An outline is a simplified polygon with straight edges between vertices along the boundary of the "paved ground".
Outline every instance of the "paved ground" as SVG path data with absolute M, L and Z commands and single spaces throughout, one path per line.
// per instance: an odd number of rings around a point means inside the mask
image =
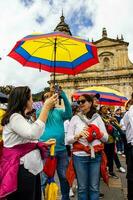
M 101 183 L 101 192 L 104 193 L 105 197 L 104 196 L 103 200 L 126 200 L 127 193 L 126 178 L 126 174 L 124 173 L 117 172 L 117 171 L 116 169 L 116 173 L 119 177 L 119 179 L 115 179 L 111 178 L 109 180 L 109 189 L 103 182 L 102 180 Z M 121 156 L 119 156 L 122 166 L 124 166 L 126 168 L 125 162 L 125 158 L 124 158 Z M 76 194 L 74 198 L 71 198 L 71 200 L 77 200 Z M 58 200 L 62 199 L 61 198 L 60 195 L 60 191 L 59 193 Z

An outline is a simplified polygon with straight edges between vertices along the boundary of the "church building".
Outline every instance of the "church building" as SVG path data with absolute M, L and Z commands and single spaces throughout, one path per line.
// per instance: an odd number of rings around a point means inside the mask
M 129 43 L 125 41 L 122 35 L 121 35 L 120 39 L 117 35 L 116 39 L 113 39 L 108 36 L 106 28 L 103 28 L 102 33 L 102 35 L 100 39 L 96 41 L 92 41 L 93 44 L 97 46 L 98 51 L 99 63 L 83 71 L 79 74 L 74 76 L 72 75 L 56 74 L 56 82 L 60 85 L 70 98 L 71 96 L 75 91 L 75 90 L 91 86 L 105 86 L 114 89 L 118 90 L 118 91 L 123 93 L 126 97 L 130 98 L 130 96 L 133 91 L 133 63 L 129 60 L 128 55 L 128 47 Z M 58 31 L 62 32 L 66 34 L 72 35 L 72 34 L 69 27 L 65 22 L 65 18 L 62 14 L 60 23 L 57 26 L 54 31 Z M 53 80 L 53 74 L 52 73 L 50 82 L 48 83 L 52 84 Z

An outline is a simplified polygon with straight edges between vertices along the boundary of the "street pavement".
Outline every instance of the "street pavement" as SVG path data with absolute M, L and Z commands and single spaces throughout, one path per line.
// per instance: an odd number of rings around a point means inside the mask
M 115 169 L 115 173 L 118 175 L 119 179 L 109 178 L 109 187 L 101 180 L 100 186 L 100 190 L 103 194 L 104 192 L 104 196 L 103 200 L 127 200 L 127 188 L 126 177 L 126 173 L 122 173 L 118 172 L 116 168 Z M 121 164 L 126 170 L 125 157 L 124 159 L 121 155 L 119 156 L 121 163 Z M 77 200 L 77 197 L 75 192 L 75 197 L 72 197 L 71 200 Z M 59 190 L 58 200 L 62 199 L 61 198 L 60 192 Z M 58 183 L 59 184 L 57 176 L 56 175 L 56 180 Z

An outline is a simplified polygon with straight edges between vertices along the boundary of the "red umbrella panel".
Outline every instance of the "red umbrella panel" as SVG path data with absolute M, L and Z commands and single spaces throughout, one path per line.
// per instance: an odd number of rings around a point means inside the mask
M 57 165 L 57 160 L 54 154 L 55 148 L 55 144 L 53 144 L 52 146 L 51 144 L 50 150 L 50 154 L 46 160 L 46 162 L 44 163 L 44 167 L 43 170 L 44 172 L 48 177 L 49 178 L 55 177 L 54 176 Z

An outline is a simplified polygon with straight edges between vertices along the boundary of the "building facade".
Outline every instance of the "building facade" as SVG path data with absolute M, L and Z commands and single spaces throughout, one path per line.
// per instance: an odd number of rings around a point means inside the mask
M 75 90 L 83 88 L 90 86 L 105 86 L 118 90 L 118 91 L 123 93 L 126 97 L 130 98 L 131 94 L 133 91 L 133 63 L 129 60 L 128 55 L 128 47 L 129 43 L 124 41 L 124 39 L 122 35 L 121 34 L 121 38 L 119 38 L 113 39 L 108 37 L 107 32 L 105 28 L 103 28 L 102 32 L 102 36 L 99 40 L 91 42 L 96 45 L 98 50 L 99 63 L 85 70 L 79 74 L 74 76 L 70 75 L 56 74 L 56 81 L 63 89 L 67 94 L 70 98 L 75 91 Z M 65 23 L 63 13 L 61 17 L 61 22 L 59 23 L 55 29 L 55 31 L 58 31 L 71 35 L 71 32 L 68 25 Z M 52 84 L 53 80 L 53 75 L 51 75 L 51 79 L 49 83 Z

